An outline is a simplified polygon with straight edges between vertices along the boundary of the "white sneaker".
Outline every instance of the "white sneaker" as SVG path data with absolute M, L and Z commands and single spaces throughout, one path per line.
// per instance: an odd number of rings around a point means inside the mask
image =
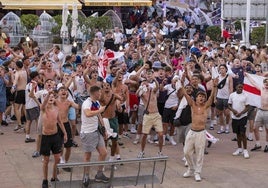
M 260 125 L 259 130 L 261 133 L 263 130 L 263 129 Z
M 140 151 L 137 157 L 138 158 L 144 158 L 145 153 L 143 152 L 145 151 L 141 151 L 141 153 Z
M 162 152 L 160 150 L 157 154 L 158 157 L 163 157 L 164 156 Z
M 11 116 L 7 116 L 6 118 L 6 122 L 9 123 L 13 123 L 14 121 L 9 117 Z
M 194 178 L 195 176 L 195 181 L 200 182 L 201 180 L 200 174 L 199 173 L 195 173 Z
M 185 161 L 186 161 L 186 158 L 184 157 L 180 160 Z
M 183 175 L 184 178 L 187 178 L 193 176 L 194 174 L 193 170 L 189 170 L 189 168 Z
M 135 139 L 133 142 L 134 145 L 137 145 L 139 143 L 139 139 Z
M 239 148 L 231 155 L 236 156 L 237 156 L 241 154 L 242 153 L 242 149 L 240 148 Z
M 189 162 L 185 161 L 185 167 L 188 167 L 188 163 Z
M 244 150 L 243 153 L 244 158 L 247 159 L 249 158 L 249 154 L 247 150 Z
M 130 131 L 131 133 L 132 134 L 136 134 L 137 132 L 137 131 L 134 126 L 132 126 Z
M 174 141 L 174 140 L 173 136 L 170 136 L 169 142 L 174 146 L 178 144 Z

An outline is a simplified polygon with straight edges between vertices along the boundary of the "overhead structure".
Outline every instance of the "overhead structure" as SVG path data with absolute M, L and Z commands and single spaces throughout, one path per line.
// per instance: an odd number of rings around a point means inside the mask
M 85 6 L 152 6 L 152 0 L 84 0 L 85 4 Z
M 64 4 L 66 3 L 68 7 L 68 9 L 72 9 L 73 8 L 73 4 L 76 3 L 78 9 L 81 9 L 82 7 L 81 3 L 77 0 L 1 0 L 3 7 L 4 5 L 3 9 L 16 10 L 16 9 L 21 10 L 61 10 Z

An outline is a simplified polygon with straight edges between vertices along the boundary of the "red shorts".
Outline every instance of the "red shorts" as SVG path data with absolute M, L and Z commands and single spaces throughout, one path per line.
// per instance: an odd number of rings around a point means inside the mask
M 130 111 L 137 111 L 139 103 L 139 100 L 137 95 L 135 94 L 137 93 L 129 93 L 129 101 Z

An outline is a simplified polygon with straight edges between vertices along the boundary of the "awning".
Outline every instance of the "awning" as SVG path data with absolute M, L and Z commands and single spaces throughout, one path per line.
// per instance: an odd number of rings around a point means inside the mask
M 152 6 L 152 1 L 150 0 L 108 0 L 110 1 L 106 0 L 84 0 L 86 6 Z
M 4 6 L 3 9 L 10 9 L 17 10 L 15 9 L 24 10 L 60 10 L 62 9 L 64 4 L 66 3 L 68 5 L 68 9 L 72 9 L 73 3 L 76 3 L 78 8 L 79 9 L 83 8 L 82 7 L 81 3 L 77 0 L 0 0 L 1 1 L 3 6 Z

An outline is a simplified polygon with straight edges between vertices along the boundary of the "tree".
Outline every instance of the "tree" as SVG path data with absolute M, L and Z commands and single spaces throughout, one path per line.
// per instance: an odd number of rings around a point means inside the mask
M 35 28 L 38 24 L 39 17 L 37 15 L 33 14 L 24 14 L 21 16 L 21 20 L 23 27 L 24 25 L 27 31 L 28 32 L 29 32 Z
M 207 28 L 206 31 L 206 35 L 207 35 L 212 39 L 210 40 L 217 41 L 221 41 L 221 31 L 220 27 L 216 26 L 211 26 Z
M 251 44 L 258 44 L 262 46 L 262 45 L 266 45 L 264 44 L 265 42 L 265 27 L 261 26 L 263 27 L 259 27 L 253 28 L 253 29 L 251 33 Z

